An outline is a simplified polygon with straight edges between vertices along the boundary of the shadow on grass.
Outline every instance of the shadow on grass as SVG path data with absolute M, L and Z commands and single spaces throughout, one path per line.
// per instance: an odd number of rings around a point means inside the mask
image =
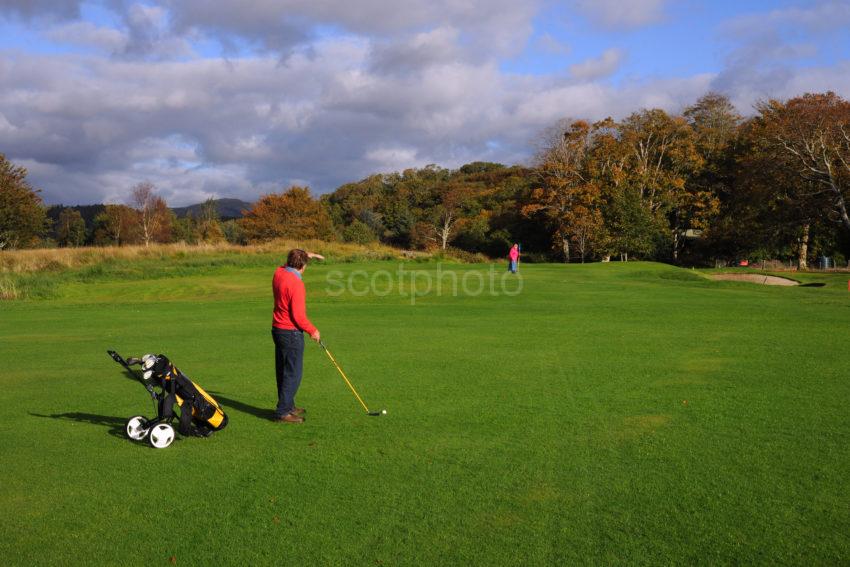
M 223 405 L 226 413 L 228 408 L 232 408 L 239 412 L 255 416 L 255 417 L 266 420 L 272 420 L 275 416 L 273 409 L 258 407 L 226 397 L 219 392 L 211 391 L 209 392 Z
M 122 439 L 126 438 L 124 429 L 127 418 L 121 417 L 100 415 L 81 412 L 70 412 L 58 414 L 44 415 L 30 412 L 30 415 L 37 417 L 57 419 L 57 420 L 74 421 L 109 427 L 109 434 Z

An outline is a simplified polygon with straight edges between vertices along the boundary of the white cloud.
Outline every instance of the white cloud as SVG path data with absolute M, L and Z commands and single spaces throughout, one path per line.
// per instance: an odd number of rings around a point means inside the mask
M 9 122 L 3 114 L 4 113 L 0 112 L 0 133 L 9 134 L 16 132 L 18 128 Z
M 316 27 L 330 25 L 350 33 L 388 38 L 444 27 L 463 29 L 470 45 L 492 52 L 511 53 L 521 49 L 532 30 L 532 20 L 542 0 L 518 2 L 511 0 L 406 0 L 403 5 L 387 0 L 321 0 L 290 0 L 286 2 L 256 2 L 248 10 L 242 0 L 167 0 L 163 4 L 170 8 L 176 30 L 201 30 L 217 39 L 240 38 L 272 50 L 285 50 L 310 40 Z
M 137 4 L 132 4 L 127 13 L 128 19 L 135 25 L 163 30 L 168 22 L 167 10 L 160 6 Z
M 536 42 L 537 48 L 544 52 L 545 52 L 557 55 L 568 55 L 571 51 L 570 46 L 559 40 L 550 34 L 549 33 L 545 33 L 538 38 Z
M 0 19 L 10 19 L 14 17 L 21 18 L 26 20 L 35 19 L 57 20 L 74 19 L 79 17 L 82 0 L 0 0 Z
M 45 35 L 49 39 L 55 42 L 72 44 L 100 49 L 110 53 L 122 52 L 126 49 L 129 39 L 126 34 L 114 28 L 97 26 L 90 22 L 77 21 L 59 25 L 47 31 Z
M 726 22 L 720 29 L 720 36 L 728 48 L 725 67 L 714 81 L 712 87 L 717 90 L 734 92 L 744 99 L 769 98 L 785 91 L 788 84 L 794 82 L 796 77 L 811 75 L 806 69 L 800 67 L 798 62 L 818 55 L 817 40 L 844 33 L 850 24 L 850 3 L 829 1 L 816 3 L 806 7 L 791 7 L 778 9 L 767 12 L 738 16 Z M 832 80 L 837 84 L 843 83 L 843 77 L 837 74 Z M 799 93 L 812 91 L 814 87 L 806 87 Z
M 467 59 L 459 44 L 460 34 L 458 29 L 451 27 L 440 27 L 427 32 L 418 33 L 403 41 L 397 41 L 376 45 L 371 54 L 372 68 L 377 71 L 390 73 L 399 72 L 414 72 L 430 65 L 445 63 Z
M 850 4 L 846 0 L 836 1 L 816 2 L 813 6 L 803 7 L 790 7 L 772 10 L 766 13 L 758 13 L 739 16 L 732 19 L 723 26 L 724 30 L 729 34 L 744 37 L 749 37 L 758 32 L 783 26 L 791 26 L 811 32 L 828 32 L 837 31 L 846 32 L 847 27 L 850 23 Z
M 396 147 L 384 147 L 371 150 L 366 153 L 364 157 L 369 161 L 373 162 L 373 166 L 376 171 L 385 172 L 397 171 L 416 166 L 423 166 L 428 164 L 417 159 L 417 150 L 414 148 Z
M 600 57 L 587 60 L 581 63 L 570 66 L 569 70 L 573 77 L 585 80 L 592 80 L 608 76 L 616 72 L 624 58 L 624 54 L 621 50 L 614 48 L 610 48 L 602 53 Z
M 192 49 L 187 35 L 174 33 L 170 26 L 169 14 L 165 7 L 134 3 L 123 13 L 124 23 L 128 36 L 128 40 L 123 52 L 126 56 L 153 59 L 171 60 L 187 56 L 192 54 Z
M 664 18 L 664 10 L 668 0 L 575 0 L 575 6 L 590 19 L 602 27 L 623 29 L 634 28 L 658 22 Z

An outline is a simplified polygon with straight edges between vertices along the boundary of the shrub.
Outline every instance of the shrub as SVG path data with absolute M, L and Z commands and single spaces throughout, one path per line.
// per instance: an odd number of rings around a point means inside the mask
M 342 237 L 345 242 L 359 244 L 367 244 L 376 241 L 377 237 L 370 227 L 365 223 L 356 219 L 343 230 Z

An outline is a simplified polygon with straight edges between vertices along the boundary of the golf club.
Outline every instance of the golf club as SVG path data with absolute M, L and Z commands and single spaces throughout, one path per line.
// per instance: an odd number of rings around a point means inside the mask
M 334 366 L 340 374 L 356 398 L 369 416 L 378 416 L 386 414 L 386 409 L 372 413 L 357 392 L 331 353 L 322 341 L 319 341 L 319 344 L 331 361 Z

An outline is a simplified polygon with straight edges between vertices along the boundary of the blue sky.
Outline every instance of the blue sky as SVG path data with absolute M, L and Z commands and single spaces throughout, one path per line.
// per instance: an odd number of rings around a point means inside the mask
M 589 0 L 516 2 L 507 0 L 306 1 L 186 0 L 80 2 L 76 0 L 0 0 L 0 152 L 26 168 L 48 203 L 123 202 L 135 182 L 151 181 L 171 205 L 190 204 L 210 196 L 254 199 L 261 194 L 304 183 L 317 194 L 370 174 L 435 163 L 451 168 L 476 159 L 518 164 L 529 161 L 541 132 L 563 118 L 621 117 L 647 106 L 678 112 L 711 89 L 727 95 L 745 115 L 764 97 L 788 98 L 809 91 L 831 90 L 850 97 L 850 0 L 807 1 Z
M 644 25 L 633 27 L 608 27 L 600 25 L 570 6 L 563 4 L 550 5 L 535 18 L 533 34 L 522 53 L 503 62 L 503 69 L 510 72 L 546 75 L 563 72 L 571 65 L 596 57 L 606 49 L 617 48 L 627 54 L 622 64 L 611 77 L 615 81 L 624 79 L 637 80 L 658 77 L 671 77 L 720 72 L 725 66 L 730 55 L 748 39 L 756 38 L 764 29 L 753 29 L 749 36 L 742 30 L 730 30 L 739 19 L 750 18 L 765 21 L 769 14 L 816 4 L 814 3 L 783 1 L 731 1 L 699 2 L 693 0 L 669 4 L 661 17 Z M 796 67 L 828 65 L 850 58 L 850 23 L 845 20 L 820 36 L 803 33 L 792 24 L 765 26 L 786 41 L 810 44 L 813 49 L 812 55 L 787 62 Z M 554 38 L 564 46 L 565 53 L 554 53 L 540 46 L 540 39 L 545 36 Z

